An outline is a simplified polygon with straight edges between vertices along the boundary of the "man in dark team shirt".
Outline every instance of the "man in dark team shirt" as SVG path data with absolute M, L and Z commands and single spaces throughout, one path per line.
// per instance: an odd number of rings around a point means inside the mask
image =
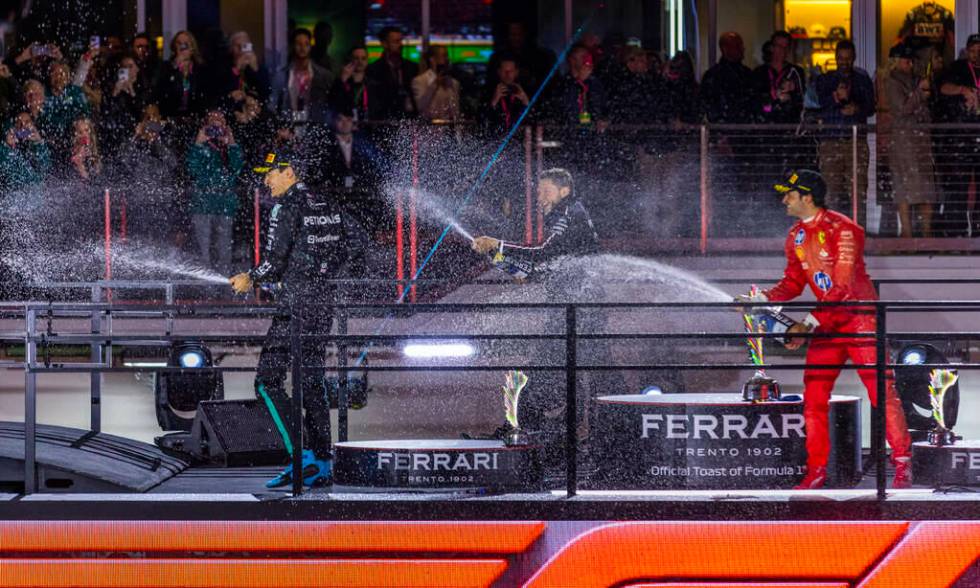
M 547 228 L 545 239 L 540 245 L 528 246 L 508 242 L 488 236 L 476 237 L 472 246 L 477 252 L 488 254 L 496 253 L 497 259 L 515 257 L 530 263 L 528 267 L 533 271 L 545 270 L 548 263 L 562 256 L 591 254 L 598 252 L 598 237 L 589 214 L 581 200 L 573 197 L 573 186 L 571 174 L 567 170 L 555 168 L 540 173 L 538 185 L 538 203 L 544 214 L 544 223 Z
M 977 142 L 978 131 L 975 127 L 962 130 L 953 129 L 940 131 L 948 142 L 946 148 L 949 155 L 937 163 L 944 199 L 941 227 L 947 236 L 963 237 L 978 234 L 975 218 L 971 224 L 968 210 L 969 186 L 971 179 L 980 179 L 980 146 Z M 940 102 L 950 121 L 973 125 L 980 124 L 980 97 L 977 92 L 980 87 L 980 34 L 973 34 L 968 38 L 965 59 L 960 59 L 951 64 L 940 86 Z
M 285 389 L 286 370 L 291 364 L 291 321 L 301 319 L 301 353 L 304 366 L 324 365 L 327 345 L 323 339 L 307 336 L 329 334 L 332 326 L 332 310 L 329 306 L 335 299 L 335 287 L 331 282 L 345 266 L 362 267 L 361 259 L 367 239 L 358 225 L 334 202 L 311 192 L 300 180 L 294 167 L 298 162 L 288 153 L 270 153 L 255 172 L 265 175 L 264 182 L 277 202 L 270 213 L 269 234 L 261 263 L 249 271 L 234 276 L 229 280 L 235 292 L 246 293 L 257 283 L 282 283 L 282 289 L 277 299 L 282 311 L 275 316 L 267 333 L 259 359 L 255 381 L 256 396 L 265 403 L 288 451 L 292 453 L 290 401 Z M 305 485 L 315 485 L 329 482 L 331 475 L 331 442 L 329 409 L 323 387 L 322 373 L 307 371 L 302 378 L 306 436 L 310 449 L 304 450 L 302 476 Z M 292 466 L 265 484 L 271 488 L 285 486 L 292 482 Z

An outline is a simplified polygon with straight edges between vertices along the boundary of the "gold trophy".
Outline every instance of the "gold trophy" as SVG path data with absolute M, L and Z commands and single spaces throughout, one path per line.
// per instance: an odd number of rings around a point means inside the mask
M 780 399 L 781 395 L 780 387 L 777 381 L 766 374 L 764 368 L 759 367 L 755 373 L 742 387 L 742 398 L 746 401 L 757 403 Z M 742 314 L 747 334 L 761 334 L 767 332 L 766 321 L 759 314 L 759 310 L 766 311 L 760 308 L 751 313 Z M 751 337 L 747 338 L 750 359 L 755 366 L 764 366 L 764 350 L 763 337 Z M 755 297 L 758 293 L 757 287 L 753 286 L 750 292 L 750 297 Z
M 504 397 L 505 417 L 510 429 L 503 438 L 507 446 L 528 445 L 529 439 L 526 433 L 521 430 L 518 419 L 518 407 L 521 392 L 528 382 L 528 376 L 519 370 L 510 370 L 506 375 L 503 388 Z
M 935 428 L 928 433 L 928 443 L 937 447 L 955 444 L 956 437 L 951 429 L 946 427 L 944 411 L 944 397 L 949 388 L 955 384 L 958 378 L 958 372 L 954 370 L 942 369 L 933 369 L 930 373 L 930 379 L 929 390 L 933 417 L 937 423 Z

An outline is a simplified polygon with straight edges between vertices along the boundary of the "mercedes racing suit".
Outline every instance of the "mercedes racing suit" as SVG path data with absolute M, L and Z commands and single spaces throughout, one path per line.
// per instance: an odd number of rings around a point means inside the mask
M 267 406 L 288 450 L 293 449 L 289 434 L 292 412 L 284 384 L 287 371 L 291 363 L 291 321 L 301 317 L 301 350 L 303 366 L 323 366 L 327 343 L 321 339 L 311 339 L 308 335 L 329 335 L 332 325 L 332 309 L 325 306 L 334 303 L 336 288 L 326 280 L 335 279 L 345 264 L 353 266 L 361 262 L 367 239 L 363 232 L 348 214 L 333 202 L 310 192 L 304 184 L 296 183 L 284 193 L 271 211 L 268 238 L 261 263 L 248 273 L 254 283 L 281 282 L 282 288 L 277 301 L 282 311 L 275 316 L 267 333 L 259 359 L 255 383 L 256 394 Z M 305 371 L 302 380 L 303 399 L 308 446 L 321 459 L 329 456 L 331 442 L 329 406 L 321 372 Z
M 544 217 L 545 237 L 540 245 L 530 246 L 501 242 L 498 253 L 530 275 L 530 280 L 543 282 L 548 302 L 594 302 L 603 300 L 597 280 L 584 279 L 577 271 L 561 271 L 562 261 L 597 253 L 599 249 L 598 236 L 588 211 L 580 199 L 569 202 L 560 202 Z M 518 419 L 522 429 L 544 446 L 545 466 L 561 464 L 564 458 L 565 402 L 565 373 L 550 371 L 530 372 L 528 385 L 521 397 Z M 580 425 L 587 425 L 590 404 L 587 400 L 602 388 L 595 376 L 588 376 L 590 394 L 583 393 L 587 388 L 580 385 L 577 400 L 577 414 Z M 602 332 L 606 318 L 600 309 L 579 312 L 577 330 L 581 333 Z M 608 363 L 608 349 L 602 340 L 586 344 L 579 358 L 591 362 Z M 565 333 L 565 313 L 550 311 L 546 331 L 552 333 Z M 540 363 L 560 364 L 564 357 L 552 347 L 536 347 L 543 356 L 533 361 Z
M 876 292 L 866 270 L 863 254 L 864 230 L 845 216 L 822 208 L 815 218 L 795 223 L 790 230 L 785 243 L 787 264 L 784 277 L 776 286 L 763 292 L 769 301 L 789 301 L 799 296 L 807 284 L 819 302 L 878 300 Z M 807 435 L 808 469 L 827 465 L 830 447 L 828 424 L 829 402 L 833 385 L 841 370 L 837 369 L 805 369 L 804 415 Z M 875 340 L 871 338 L 812 338 L 805 358 L 808 364 L 843 364 L 849 357 L 854 363 L 872 364 L 876 362 Z M 819 307 L 804 320 L 818 332 L 853 333 L 875 331 L 874 307 Z M 910 455 L 910 438 L 901 403 L 895 389 L 893 372 L 886 373 L 886 438 L 892 449 L 892 460 L 908 459 Z M 872 407 L 877 403 L 876 370 L 872 368 L 858 369 L 858 375 L 868 392 Z
M 560 203 L 544 217 L 546 239 L 539 245 L 527 246 L 501 241 L 498 253 L 505 258 L 510 259 L 529 274 L 534 271 L 543 271 L 548 263 L 562 256 L 595 254 L 598 250 L 598 237 L 590 216 L 581 200 L 576 200 L 565 204 Z

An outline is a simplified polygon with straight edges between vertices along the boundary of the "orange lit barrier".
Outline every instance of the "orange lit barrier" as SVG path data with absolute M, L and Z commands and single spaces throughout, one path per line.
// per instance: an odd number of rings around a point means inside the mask
M 275 586 L 500 586 L 601 588 L 617 586 L 670 587 L 710 586 L 714 588 L 779 587 L 952 588 L 980 555 L 980 523 L 951 521 L 805 522 L 593 522 L 585 526 L 577 522 L 351 522 L 147 521 L 10 521 L 0 523 L 0 585 L 12 587 Z

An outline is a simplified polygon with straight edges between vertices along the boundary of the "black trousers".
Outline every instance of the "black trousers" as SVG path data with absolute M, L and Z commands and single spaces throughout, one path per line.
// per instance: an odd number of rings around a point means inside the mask
M 291 305 L 292 312 L 285 306 L 282 314 L 275 316 L 266 336 L 259 359 L 255 383 L 256 396 L 265 403 L 288 450 L 293 449 L 289 433 L 293 425 L 291 399 L 285 388 L 286 376 L 292 365 L 292 322 L 300 319 L 300 347 L 302 366 L 307 367 L 324 366 L 327 343 L 320 337 L 309 337 L 313 335 L 329 336 L 333 319 L 333 309 L 321 306 L 328 297 L 316 297 L 321 303 L 307 302 L 301 306 Z M 330 415 L 323 370 L 304 370 L 302 380 L 304 419 L 304 446 L 312 450 L 317 457 L 324 458 L 330 456 L 331 440 Z M 293 382 L 294 391 L 297 383 Z

